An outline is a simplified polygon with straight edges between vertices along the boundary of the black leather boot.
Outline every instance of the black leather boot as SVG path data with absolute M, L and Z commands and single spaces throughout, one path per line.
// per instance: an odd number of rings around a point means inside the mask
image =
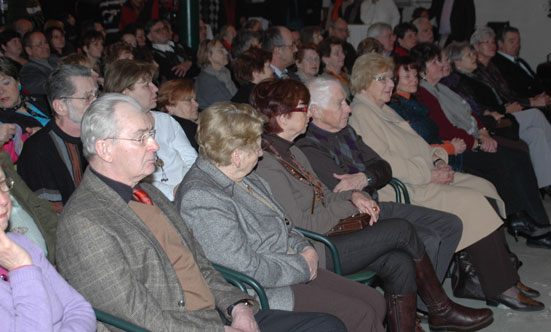
M 416 294 L 409 294 L 405 295 L 385 295 L 387 302 L 387 312 L 388 332 L 410 332 L 415 331 L 416 321 Z
M 427 306 L 429 313 L 429 326 L 431 331 L 467 331 L 465 330 L 473 331 L 487 326 L 493 319 L 493 314 L 491 310 L 487 309 L 475 309 L 462 306 L 450 300 L 445 293 L 435 273 L 432 265 L 426 253 L 420 260 L 414 260 L 416 267 L 416 276 L 418 293 Z

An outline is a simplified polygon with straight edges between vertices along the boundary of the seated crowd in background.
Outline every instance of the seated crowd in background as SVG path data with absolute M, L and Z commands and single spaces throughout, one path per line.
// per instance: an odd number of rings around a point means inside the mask
M 92 306 L 153 331 L 192 330 L 241 331 L 423 331 L 415 312 L 427 313 L 430 330 L 473 331 L 492 324 L 492 310 L 464 307 L 452 301 L 440 286 L 453 259 L 460 281 L 453 294 L 520 311 L 544 310 L 545 304 L 534 299 L 541 293 L 521 282 L 518 257 L 508 248 L 503 231 L 526 238 L 528 247 L 551 249 L 551 225 L 541 199 L 551 195 L 551 86 L 519 56 L 521 31 L 513 27 L 474 29 L 474 3 L 465 1 L 444 15 L 443 1 L 433 1 L 431 8 L 416 8 L 410 22 L 403 21 L 392 0 L 332 4 L 324 29 L 320 20 L 305 16 L 311 8 L 266 7 L 264 11 L 240 8 L 220 22 L 202 7 L 198 21 L 198 45 L 194 49 L 181 41 L 175 19 L 177 7 L 160 0 L 101 1 L 94 10 L 102 13 L 102 19 L 76 22 L 72 14 L 62 13 L 55 19 L 45 19 L 38 5 L 30 16 L 20 16 L 0 28 L 0 213 L 0 290 L 10 300 L 0 303 L 0 331 L 23 325 L 33 330 L 96 330 Z M 341 220 L 359 213 L 366 214 L 370 222 L 351 233 L 329 237 L 339 252 L 344 275 L 372 269 L 383 282 L 384 297 L 370 287 L 336 275 L 331 253 L 319 243 L 309 243 L 296 227 L 327 235 Z M 228 284 L 210 262 L 234 269 L 255 278 L 266 290 L 271 310 L 260 309 L 258 299 Z M 348 22 L 364 23 L 370 26 L 356 49 L 349 41 Z M 412 204 L 394 203 L 393 177 L 405 183 Z M 461 288 L 470 278 L 477 279 L 477 288 Z M 37 311 L 28 312 L 28 302 L 33 301 Z

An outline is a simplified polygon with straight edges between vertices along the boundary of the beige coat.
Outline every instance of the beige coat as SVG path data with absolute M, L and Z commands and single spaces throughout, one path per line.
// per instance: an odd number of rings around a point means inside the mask
M 434 154 L 447 162 L 447 154 L 442 148 L 430 146 L 393 109 L 384 104 L 382 109 L 362 94 L 357 94 L 352 105 L 352 114 L 350 120 L 350 124 L 363 139 L 365 143 L 373 149 L 392 166 L 393 176 L 403 181 L 406 185 L 410 195 L 411 203 L 422 206 L 456 214 L 463 222 L 463 235 L 456 251 L 461 250 L 488 235 L 502 225 L 502 221 L 485 197 L 496 199 L 501 216 L 505 216 L 505 206 L 493 185 L 484 179 L 468 174 L 456 173 L 453 182 L 449 185 L 431 183 L 431 170 L 435 168 L 432 163 Z M 381 201 L 391 201 L 394 197 L 394 191 L 389 185 L 379 191 Z

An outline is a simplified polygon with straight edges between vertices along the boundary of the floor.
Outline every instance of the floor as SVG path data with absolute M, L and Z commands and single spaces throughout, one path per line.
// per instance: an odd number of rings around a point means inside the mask
M 521 237 L 517 243 L 512 236 L 507 235 L 507 239 L 513 252 L 515 252 L 524 263 L 519 271 L 522 281 L 527 285 L 540 291 L 542 295 L 538 300 L 545 303 L 546 307 L 543 311 L 529 313 L 510 310 L 506 307 L 490 307 L 494 313 L 494 323 L 480 331 L 489 332 L 515 332 L 519 331 L 534 332 L 551 332 L 551 250 L 543 249 L 528 248 L 525 244 L 525 241 Z M 486 306 L 484 302 L 453 298 L 456 302 L 473 307 L 481 308 Z M 551 216 L 551 198 L 547 195 L 544 202 L 548 215 Z M 446 279 L 444 286 L 447 294 L 452 294 L 450 283 L 450 279 Z M 429 331 L 427 324 L 422 324 L 426 331 Z

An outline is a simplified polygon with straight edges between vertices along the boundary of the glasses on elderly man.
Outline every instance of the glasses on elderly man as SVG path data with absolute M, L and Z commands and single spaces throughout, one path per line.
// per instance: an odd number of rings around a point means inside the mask
M 99 96 L 100 92 L 98 90 L 94 91 L 94 92 L 83 97 L 60 97 L 60 99 L 71 99 L 82 100 L 86 100 L 87 103 L 91 103 Z
M 7 177 L 1 180 L 0 181 L 0 191 L 6 193 L 10 191 L 13 188 L 14 184 L 14 180 L 11 178 Z
M 156 130 L 154 129 L 152 129 L 142 135 L 138 138 L 127 138 L 115 137 L 105 138 L 108 139 L 125 140 L 138 142 L 139 144 L 144 145 L 148 140 L 150 138 L 154 139 L 156 134 Z

